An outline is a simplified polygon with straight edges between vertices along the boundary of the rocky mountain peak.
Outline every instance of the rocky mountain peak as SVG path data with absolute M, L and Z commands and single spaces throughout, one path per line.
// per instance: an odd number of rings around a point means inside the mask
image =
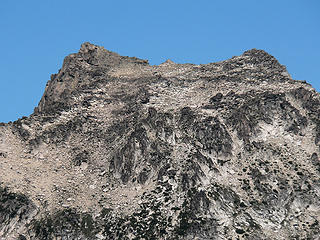
M 82 44 L 81 45 L 79 52 L 80 53 L 88 53 L 86 52 L 97 50 L 98 48 L 102 48 L 104 47 L 100 47 L 96 45 L 90 43 L 90 42 L 86 42 Z
M 121 56 L 89 43 L 83 43 L 79 52 L 66 57 L 60 71 L 52 76 L 35 113 L 9 124 L 0 124 L 0 239 L 208 239 L 317 239 L 320 235 L 319 229 L 320 215 L 320 95 L 308 84 L 291 78 L 284 67 L 272 56 L 261 50 L 252 49 L 240 55 L 221 62 L 197 65 L 166 62 L 157 66 L 150 66 L 147 61 L 132 57 Z
M 245 54 L 217 63 L 213 63 L 197 65 L 189 64 L 176 64 L 169 60 L 158 66 L 149 66 L 148 61 L 132 57 L 121 56 L 118 54 L 87 42 L 82 44 L 78 53 L 67 56 L 59 73 L 51 75 L 51 79 L 48 83 L 43 96 L 35 113 L 44 112 L 54 112 L 59 111 L 63 108 L 70 107 L 73 103 L 69 102 L 72 94 L 83 90 L 96 82 L 109 81 L 115 78 L 129 79 L 148 78 L 149 80 L 159 78 L 172 79 L 173 75 L 177 79 L 185 79 L 196 81 L 206 78 L 212 81 L 247 81 L 247 82 L 260 80 L 267 81 L 291 81 L 291 78 L 285 67 L 278 62 L 274 57 L 262 50 L 253 49 L 243 53 Z
M 253 48 L 253 49 L 248 50 L 243 53 L 244 56 L 248 56 L 255 57 L 261 60 L 262 62 L 265 59 L 273 59 L 277 60 L 274 57 L 265 51 L 260 49 Z
M 106 68 L 122 64 L 126 64 L 127 63 L 148 65 L 148 61 L 146 60 L 139 59 L 134 57 L 129 57 L 121 56 L 115 52 L 109 51 L 102 47 L 92 44 L 88 42 L 86 42 L 81 45 L 79 52 L 76 55 L 81 58 L 88 63 L 94 65 Z
M 36 113 L 55 110 L 59 110 L 60 108 L 65 106 L 67 102 L 67 98 L 71 96 L 70 94 L 75 91 L 79 91 L 84 86 L 89 84 L 104 77 L 115 67 L 124 66 L 124 67 L 137 65 L 142 66 L 149 66 L 147 60 L 139 59 L 135 57 L 129 57 L 121 56 L 118 54 L 107 50 L 102 47 L 97 46 L 87 42 L 82 44 L 79 53 L 71 54 L 64 59 L 63 65 L 57 74 L 53 74 L 47 85 L 43 96 L 36 111 Z
M 242 56 L 249 57 L 250 61 L 252 64 L 256 64 L 263 65 L 269 68 L 280 69 L 286 70 L 285 66 L 281 65 L 276 58 L 263 50 L 255 49 L 250 49 L 252 50 L 245 51 Z

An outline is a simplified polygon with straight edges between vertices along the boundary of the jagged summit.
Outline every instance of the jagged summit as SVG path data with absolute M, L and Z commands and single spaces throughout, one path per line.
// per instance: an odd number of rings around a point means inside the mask
M 80 53 L 88 53 L 86 52 L 97 50 L 99 48 L 103 48 L 103 50 L 108 51 L 106 50 L 102 47 L 100 47 L 89 42 L 85 42 L 82 44 L 81 45 L 79 52 Z
M 0 125 L 0 239 L 100 239 L 123 239 L 127 240 L 138 239 L 191 240 L 226 239 L 318 239 L 320 218 L 320 96 L 309 84 L 291 79 L 285 68 L 272 56 L 261 50 L 252 49 L 240 55 L 221 62 L 197 65 L 167 62 L 156 66 L 150 66 L 146 60 L 122 56 L 85 42 L 79 52 L 66 57 L 60 71 L 52 76 L 35 113 L 12 123 Z
M 262 64 L 268 67 L 277 68 L 282 68 L 285 72 L 286 70 L 286 68 L 278 62 L 278 60 L 273 56 L 263 50 L 255 49 L 250 49 L 252 50 L 245 51 L 243 54 L 243 56 L 245 56 L 249 57 L 253 65 L 254 64 Z
M 260 58 L 262 60 L 266 58 L 272 58 L 276 59 L 274 57 L 265 51 L 260 49 L 253 48 L 253 49 L 248 50 L 243 53 L 244 56 L 252 56 L 258 58 Z
M 77 55 L 85 60 L 86 60 L 90 61 L 87 63 L 91 64 L 95 65 L 95 64 L 99 65 L 99 63 L 101 67 L 110 67 L 126 63 L 132 63 L 139 64 L 148 65 L 148 60 L 139 59 L 135 57 L 120 56 L 120 55 L 114 52 L 106 50 L 104 47 L 102 47 L 92 44 L 88 42 L 84 42 L 81 46 L 79 51 Z
M 67 56 L 64 61 L 63 65 L 58 74 L 51 75 L 51 79 L 48 83 L 43 96 L 35 112 L 52 112 L 67 107 L 69 99 L 73 93 L 94 84 L 94 82 L 106 82 L 111 81 L 115 78 L 128 79 L 148 78 L 150 82 L 160 77 L 172 81 L 172 79 L 186 79 L 196 81 L 206 78 L 212 81 L 217 81 L 221 80 L 228 81 L 255 81 L 259 80 L 270 81 L 285 81 L 292 80 L 285 67 L 278 63 L 275 58 L 262 50 L 253 49 L 245 52 L 240 56 L 216 63 L 196 65 L 188 64 L 175 64 L 170 60 L 158 66 L 149 66 L 148 61 L 132 57 L 126 57 L 97 46 L 87 42 L 82 44 L 78 53 Z

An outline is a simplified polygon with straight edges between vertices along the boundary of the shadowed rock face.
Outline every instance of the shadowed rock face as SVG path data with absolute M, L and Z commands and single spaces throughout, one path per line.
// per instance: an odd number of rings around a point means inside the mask
M 85 42 L 78 53 L 67 56 L 60 71 L 52 76 L 46 87 L 43 97 L 32 115 L 8 124 L 0 124 L 0 238 L 7 239 L 280 239 L 315 239 L 319 238 L 320 204 L 320 95 L 309 85 L 300 81 L 292 80 L 288 72 L 274 57 L 263 51 L 254 49 L 225 61 L 201 65 L 179 64 L 169 61 L 157 66 L 150 66 L 146 60 L 122 56 Z

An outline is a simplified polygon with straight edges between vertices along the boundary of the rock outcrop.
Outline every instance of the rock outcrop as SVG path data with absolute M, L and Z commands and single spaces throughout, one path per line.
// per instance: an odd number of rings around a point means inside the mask
M 177 64 L 169 60 L 157 66 L 150 66 L 146 60 L 122 56 L 85 42 L 78 53 L 67 56 L 60 71 L 52 76 L 46 87 L 43 97 L 32 115 L 7 124 L 0 124 L 0 239 L 221 239 L 320 239 L 320 95 L 308 84 L 302 81 L 293 80 L 285 68 L 272 56 L 261 50 L 252 49 L 239 56 L 220 62 L 200 65 L 188 64 Z

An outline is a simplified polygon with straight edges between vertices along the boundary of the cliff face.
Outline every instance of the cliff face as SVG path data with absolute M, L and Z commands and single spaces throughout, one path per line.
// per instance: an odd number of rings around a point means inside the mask
M 0 239 L 319 239 L 320 203 L 320 95 L 309 85 L 300 81 L 292 80 L 285 67 L 279 64 L 275 58 L 261 50 L 252 49 L 239 56 L 221 62 L 202 65 L 178 64 L 168 61 L 157 66 L 150 66 L 146 60 L 122 56 L 85 42 L 79 52 L 66 57 L 59 73 L 51 76 L 39 105 L 31 116 L 0 126 Z

